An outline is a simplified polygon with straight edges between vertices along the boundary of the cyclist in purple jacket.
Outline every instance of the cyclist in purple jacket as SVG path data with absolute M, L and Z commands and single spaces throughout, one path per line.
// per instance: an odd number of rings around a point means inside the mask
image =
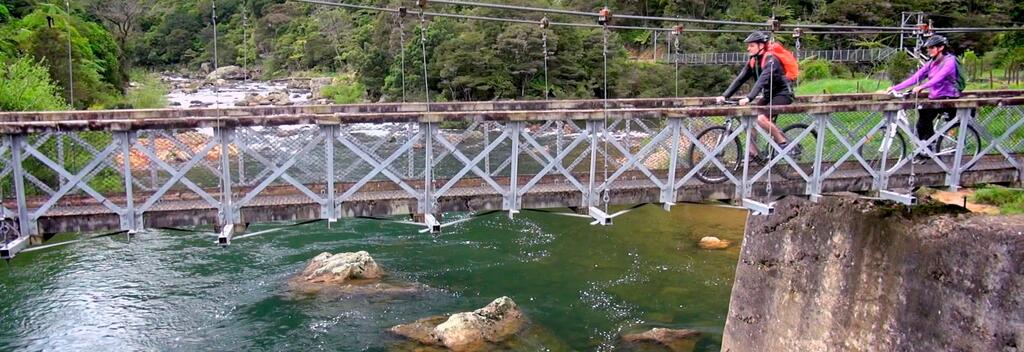
M 902 90 L 916 85 L 912 90 L 913 94 L 918 94 L 924 90 L 928 90 L 928 98 L 934 100 L 960 98 L 960 92 L 957 86 L 957 60 L 948 45 L 948 41 L 945 37 L 938 35 L 933 35 L 923 44 L 931 60 L 922 67 L 918 71 L 901 83 L 887 89 L 886 94 Z M 956 108 L 938 108 L 936 109 L 918 109 L 919 117 L 916 124 L 918 136 L 921 140 L 927 140 L 934 135 L 934 122 L 937 117 L 946 114 L 951 117 L 956 115 Z M 917 155 L 922 159 L 927 157 Z

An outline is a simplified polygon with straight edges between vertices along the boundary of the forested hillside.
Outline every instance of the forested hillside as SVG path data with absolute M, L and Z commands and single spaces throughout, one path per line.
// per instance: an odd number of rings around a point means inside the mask
M 4 63 L 0 94 L 0 110 L 118 107 L 133 70 L 194 72 L 209 68 L 214 60 L 214 3 L 210 0 L 72 0 L 70 16 L 63 1 L 3 0 L 0 4 L 0 58 Z M 280 0 L 218 0 L 216 4 L 217 36 L 217 64 L 245 66 L 262 79 L 286 76 L 347 74 L 369 102 L 402 100 L 402 53 L 404 47 L 407 100 L 423 100 L 423 46 L 415 2 L 350 0 L 346 3 L 410 9 L 410 16 L 403 19 L 394 14 L 352 10 Z M 432 18 L 426 22 L 426 66 L 432 100 L 534 99 L 544 97 L 542 30 L 538 25 Z M 870 0 L 795 0 L 766 2 L 743 0 L 633 0 L 609 2 L 614 13 L 762 22 L 774 15 L 784 23 L 819 23 L 897 26 L 902 11 L 926 11 L 936 27 L 977 27 L 1012 26 L 1024 22 L 1024 3 L 1014 0 L 949 1 L 945 0 L 904 0 L 885 2 Z M 557 27 L 548 30 L 550 96 L 558 99 L 603 96 L 602 33 L 601 29 Z M 676 95 L 673 66 L 629 59 L 651 51 L 651 32 L 637 30 L 615 30 L 609 38 L 609 97 L 655 97 Z M 1024 32 L 955 34 L 950 36 L 959 53 L 969 49 L 980 60 L 1001 68 L 1024 63 Z M 707 95 L 719 92 L 736 69 L 730 67 L 685 67 L 679 72 L 679 95 Z M 810 35 L 803 39 L 803 47 L 850 48 L 896 45 L 895 35 Z M 684 52 L 740 51 L 743 34 L 711 34 L 683 32 L 680 49 Z M 501 3 L 597 12 L 606 2 L 593 0 L 515 0 Z M 430 11 L 539 20 L 544 14 L 429 4 Z M 551 21 L 591 23 L 594 19 L 550 14 Z M 669 27 L 675 24 L 624 20 L 615 24 Z M 853 71 L 884 71 L 884 67 L 853 67 Z M 68 68 L 69 36 L 73 70 Z M 780 35 L 779 40 L 787 44 L 792 38 Z M 74 95 L 70 105 L 67 101 L 73 87 Z M 659 38 L 662 52 L 666 43 Z

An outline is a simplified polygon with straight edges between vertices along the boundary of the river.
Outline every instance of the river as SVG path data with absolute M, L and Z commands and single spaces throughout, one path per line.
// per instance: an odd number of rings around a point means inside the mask
M 344 219 L 329 228 L 322 222 L 287 228 L 275 233 L 238 240 L 228 249 L 215 246 L 209 233 L 156 230 L 140 233 L 130 241 L 120 235 L 22 254 L 0 269 L 0 350 L 162 350 L 181 351 L 214 350 L 279 351 L 290 350 L 367 351 L 395 351 L 400 341 L 386 332 L 387 327 L 432 315 L 477 309 L 497 297 L 508 295 L 520 305 L 534 327 L 550 337 L 521 346 L 520 350 L 614 350 L 620 334 L 661 327 L 696 329 L 702 333 L 696 351 L 719 350 L 739 246 L 720 251 L 701 250 L 696 245 L 701 236 L 712 235 L 740 243 L 746 214 L 740 210 L 701 205 L 679 205 L 670 212 L 648 205 L 618 218 L 612 227 L 591 226 L 583 219 L 527 211 L 512 221 L 502 214 L 488 215 L 447 228 L 441 235 L 419 234 L 416 227 L 374 220 Z M 419 283 L 431 287 L 421 293 L 396 297 L 303 297 L 288 293 L 287 280 L 302 270 L 308 260 L 323 251 L 334 252 L 367 250 L 394 279 Z M 260 224 L 249 232 L 278 227 L 283 224 Z M 74 235 L 60 235 L 51 241 L 69 240 Z
M 718 351 L 746 215 L 742 210 L 700 205 L 678 205 L 669 213 L 651 204 L 619 217 L 611 227 L 590 226 L 585 219 L 528 211 L 511 220 L 502 214 L 493 214 L 446 228 L 441 235 L 421 234 L 412 226 L 372 220 L 344 219 L 329 228 L 322 222 L 287 228 L 274 233 L 238 240 L 228 248 L 216 247 L 209 229 L 186 231 L 146 230 L 129 241 L 121 235 L 25 253 L 0 267 L 0 350 L 182 351 L 213 350 L 277 351 L 294 350 L 387 351 L 404 349 L 400 340 L 385 331 L 388 327 L 433 315 L 477 309 L 499 296 L 509 296 L 518 303 L 541 336 L 516 347 L 523 351 L 549 350 L 604 351 L 617 349 L 620 335 L 660 327 L 693 329 L 702 332 L 695 351 Z M 324 251 L 331 253 L 367 250 L 394 280 L 416 282 L 430 287 L 416 294 L 394 297 L 313 297 L 292 295 L 286 281 L 301 271 L 309 259 Z M 248 82 L 225 87 L 216 92 L 206 87 L 190 94 L 177 89 L 168 99 L 186 107 L 192 100 L 227 108 L 250 93 L 264 94 L 285 89 L 282 83 Z M 734 242 L 728 250 L 710 251 L 697 248 L 699 238 L 711 235 Z M 260 224 L 249 228 L 249 233 L 283 226 L 287 224 Z M 78 236 L 64 233 L 49 242 L 74 239 Z M 389 132 L 368 127 L 366 134 Z M 308 96 L 292 93 L 301 104 Z M 448 214 L 450 220 L 467 214 Z

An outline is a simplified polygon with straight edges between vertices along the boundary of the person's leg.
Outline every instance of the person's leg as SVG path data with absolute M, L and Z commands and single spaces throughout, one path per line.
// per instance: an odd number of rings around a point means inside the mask
M 931 138 L 934 134 L 934 122 L 936 118 L 942 111 L 942 109 L 918 109 L 918 119 L 916 125 L 917 132 L 919 140 L 925 141 Z M 928 145 L 933 152 L 935 150 L 934 143 Z
M 786 137 L 784 136 L 782 132 L 772 120 L 773 120 L 766 115 L 758 115 L 757 120 L 759 126 L 767 131 L 775 141 L 777 143 L 783 143 L 787 141 Z
M 760 114 L 757 118 L 757 122 L 759 126 L 770 134 L 773 140 L 777 143 L 785 143 L 787 140 L 781 130 L 777 126 L 774 121 L 777 118 L 778 114 L 773 114 L 769 117 L 768 115 Z M 769 106 L 788 105 L 793 102 L 786 97 L 774 97 L 769 100 L 764 98 L 759 99 L 757 104 L 761 106 Z

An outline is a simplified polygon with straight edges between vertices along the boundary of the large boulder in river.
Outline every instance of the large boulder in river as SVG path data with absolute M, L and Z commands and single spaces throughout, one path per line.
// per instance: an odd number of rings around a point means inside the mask
M 325 252 L 313 258 L 304 270 L 302 276 L 306 281 L 317 283 L 334 283 L 341 284 L 352 280 L 369 279 L 379 279 L 384 273 L 367 251 L 333 254 Z
M 525 321 L 523 315 L 514 301 L 507 297 L 500 297 L 484 307 L 474 311 L 454 314 L 447 318 L 437 317 L 422 319 L 410 324 L 398 325 L 388 330 L 393 333 L 424 344 L 443 346 L 456 352 L 469 351 L 478 351 L 486 349 L 489 345 L 499 343 L 517 334 L 523 328 Z
M 301 296 L 314 295 L 330 297 L 337 297 L 359 295 L 386 296 L 418 294 L 428 287 L 421 284 L 388 280 L 385 276 L 384 272 L 371 256 L 365 250 L 360 252 L 332 254 L 324 252 L 313 258 L 301 273 L 289 281 L 290 292 Z
M 207 80 L 213 82 L 221 79 L 228 80 L 241 80 L 245 79 L 247 75 L 245 71 L 240 67 L 232 65 L 228 66 L 220 67 L 207 75 Z

